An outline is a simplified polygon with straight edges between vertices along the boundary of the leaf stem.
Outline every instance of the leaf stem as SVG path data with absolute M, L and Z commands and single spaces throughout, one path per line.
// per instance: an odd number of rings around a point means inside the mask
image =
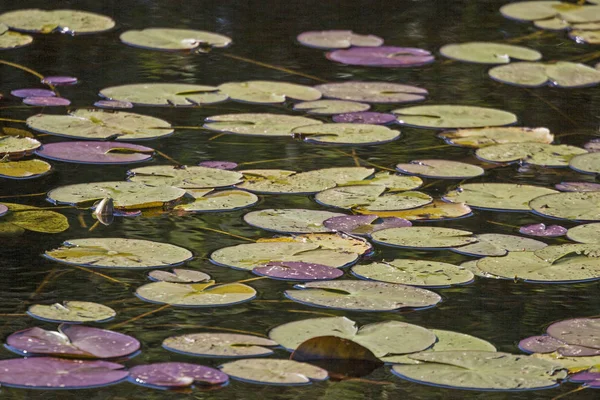
M 290 74 L 300 76 L 320 82 L 327 82 L 327 81 L 315 76 L 296 71 L 286 68 L 262 62 L 239 56 L 229 53 L 218 53 L 225 57 L 249 63 L 271 69 L 276 70 Z

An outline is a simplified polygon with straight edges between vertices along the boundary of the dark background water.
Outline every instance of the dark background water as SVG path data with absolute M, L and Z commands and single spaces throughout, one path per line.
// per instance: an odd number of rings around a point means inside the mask
M 438 55 L 436 63 L 415 69 L 383 69 L 345 66 L 326 60 L 322 51 L 299 46 L 294 37 L 305 30 L 346 29 L 382 36 L 388 45 L 419 47 L 435 52 L 444 44 L 467 41 L 500 41 L 519 38 L 537 31 L 532 25 L 504 19 L 498 11 L 504 0 L 370 1 L 161 1 L 141 0 L 79 1 L 4 0 L 0 11 L 31 7 L 80 9 L 109 15 L 118 22 L 115 31 L 90 36 L 36 35 L 32 46 L 0 53 L 2 59 L 26 65 L 46 75 L 72 75 L 81 79 L 78 85 L 60 89 L 76 108 L 89 106 L 98 100 L 97 92 L 107 86 L 143 82 L 173 82 L 215 85 L 229 81 L 268 79 L 313 85 L 320 82 L 227 57 L 229 53 L 309 74 L 326 81 L 373 80 L 412 84 L 427 88 L 431 94 L 425 104 L 457 104 L 495 107 L 518 114 L 520 126 L 545 126 L 558 135 L 557 142 L 581 145 L 598 133 L 599 88 L 570 90 L 547 88 L 529 90 L 496 83 L 487 77 L 488 66 L 447 61 Z M 431 309 L 411 312 L 365 313 L 324 310 L 281 301 L 289 284 L 263 280 L 250 283 L 259 292 L 258 301 L 225 308 L 167 309 L 117 328 L 140 339 L 144 350 L 126 366 L 161 361 L 185 361 L 217 366 L 224 360 L 191 358 L 161 349 L 161 341 L 170 335 L 203 331 L 203 326 L 242 329 L 262 334 L 281 323 L 318 316 L 309 313 L 320 312 L 351 318 L 361 325 L 382 320 L 400 320 L 432 328 L 448 329 L 474 335 L 492 342 L 501 351 L 518 353 L 516 343 L 526 336 L 540 334 L 552 320 L 599 315 L 598 283 L 547 285 L 478 279 L 473 285 L 437 290 L 445 301 Z M 121 282 L 44 260 L 40 254 L 67 239 L 89 237 L 124 237 L 164 241 L 192 249 L 198 258 L 187 265 L 211 274 L 220 283 L 250 278 L 252 274 L 211 265 L 206 258 L 212 251 L 244 241 L 200 228 L 212 228 L 255 239 L 271 235 L 246 225 L 241 218 L 246 211 L 215 214 L 118 219 L 113 225 L 87 232 L 94 221 L 88 211 L 64 210 L 72 227 L 58 236 L 29 233 L 17 238 L 3 238 L 0 247 L 0 313 L 21 314 L 32 303 L 49 304 L 71 299 L 101 302 L 117 309 L 116 324 L 159 307 L 136 299 L 134 289 L 147 282 L 144 271 L 98 271 Z M 383 367 L 367 379 L 392 382 L 386 385 L 357 382 L 325 382 L 305 387 L 271 387 L 234 382 L 217 391 L 180 393 L 152 390 L 126 383 L 104 388 L 61 392 L 0 388 L 0 396 L 7 399 L 150 399 L 392 399 L 549 399 L 577 387 L 571 383 L 552 390 L 514 393 L 489 393 L 436 388 L 400 380 Z M 303 170 L 355 164 L 335 147 L 306 144 L 285 138 L 223 136 L 210 141 L 213 134 L 196 130 L 178 130 L 174 136 L 146 143 L 187 165 L 206 160 L 229 160 L 255 167 Z M 122 31 L 147 27 L 189 28 L 218 32 L 234 38 L 232 47 L 198 55 L 147 51 L 126 46 L 117 39 Z M 473 161 L 471 150 L 457 147 L 427 148 L 444 144 L 432 130 L 402 128 L 402 139 L 386 145 L 353 147 L 360 158 L 389 168 L 398 163 L 426 157 Z M 54 173 L 31 181 L 0 181 L 0 196 L 43 192 L 63 184 L 125 179 L 128 166 L 95 166 L 53 162 Z M 268 112 L 293 114 L 291 105 L 263 106 L 229 102 L 195 109 L 138 108 L 134 111 L 165 119 L 175 125 L 200 126 L 206 116 L 234 112 Z M 594 180 L 569 170 L 545 169 L 520 170 L 514 165 L 493 169 L 471 182 L 519 182 L 550 186 L 563 180 Z M 512 228 L 490 222 L 512 225 L 549 221 L 529 214 L 477 211 L 467 219 L 425 224 L 468 229 L 478 233 L 515 233 Z M 595 51 L 593 46 L 574 43 L 562 33 L 547 33 L 519 42 L 542 52 L 545 60 L 564 60 Z M 377 247 L 373 259 L 411 257 L 458 263 L 472 258 L 448 252 L 419 252 Z M 0 90 L 6 94 L 12 89 L 40 86 L 35 77 L 0 64 Z M 287 207 L 322 208 L 305 196 L 262 196 L 257 208 Z M 49 329 L 56 326 L 19 315 L 1 317 L 0 336 L 35 325 Z M 29 108 L 0 108 L 0 117 L 25 119 L 40 110 Z M 427 182 L 425 192 L 438 197 L 459 181 Z M 38 206 L 48 205 L 42 196 L 11 200 Z M 589 390 L 573 394 L 570 398 L 593 399 L 599 393 Z M 20 106 L 19 100 L 11 98 L 3 101 L 2 107 Z M 398 105 L 374 106 L 375 111 L 389 111 Z M 144 165 L 166 164 L 166 160 L 158 158 Z M 0 358 L 15 357 L 2 348 Z M 64 139 L 43 137 L 45 143 Z M 44 111 L 48 113 L 63 113 L 62 109 Z M 80 225 L 79 214 L 88 227 Z

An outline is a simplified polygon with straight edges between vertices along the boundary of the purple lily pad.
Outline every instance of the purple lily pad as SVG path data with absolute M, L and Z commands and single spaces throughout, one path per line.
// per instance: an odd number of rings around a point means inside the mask
M 596 191 L 600 191 L 600 184 L 596 183 L 586 182 L 561 182 L 560 184 L 556 184 L 555 187 L 558 190 L 565 192 L 581 192 Z
M 133 104 L 129 102 L 125 101 L 109 100 L 100 100 L 96 102 L 95 101 L 94 106 L 101 108 L 108 108 L 115 109 L 113 108 L 122 109 L 128 109 L 133 108 Z
M 67 106 L 71 104 L 70 100 L 60 97 L 49 97 L 37 96 L 35 97 L 27 97 L 23 99 L 23 103 L 28 105 L 37 106 Z
M 77 83 L 78 79 L 74 77 L 66 76 L 49 76 L 44 78 L 41 82 L 41 83 L 46 84 L 57 86 L 66 85 L 72 85 Z
M 585 144 L 584 147 L 584 148 L 590 152 L 600 152 L 600 139 L 592 139 L 592 140 Z
M 554 225 L 546 226 L 543 222 L 538 224 L 533 224 L 520 227 L 519 232 L 526 235 L 544 237 L 556 237 L 563 236 L 567 233 L 567 229 L 559 225 Z
M 46 89 L 29 88 L 25 89 L 19 89 L 11 91 L 12 95 L 20 98 L 37 97 L 54 97 L 57 95 L 53 91 Z
M 31 358 L 23 358 L 0 360 L 0 385 L 33 389 L 69 389 L 98 387 L 116 383 L 126 378 L 128 374 L 123 365 L 106 361 L 70 360 L 48 357 L 35 357 Z
M 291 281 L 305 281 L 326 280 L 335 279 L 343 275 L 343 271 L 336 268 L 320 264 L 301 262 L 271 262 L 265 265 L 267 266 L 253 268 L 252 272 L 260 276 L 266 276 L 273 279 Z
M 411 222 L 402 218 L 392 217 L 380 218 L 375 215 L 351 215 L 349 216 L 341 216 L 329 218 L 323 222 L 323 225 L 330 230 L 344 232 L 350 234 L 365 236 L 382 229 L 408 227 L 412 226 Z M 380 221 L 377 223 L 372 223 L 378 220 Z
M 582 346 L 571 345 L 551 336 L 545 335 L 538 336 L 534 336 L 524 339 L 519 342 L 519 348 L 524 351 L 530 353 L 547 353 L 558 352 L 560 355 L 568 357 L 579 357 L 600 355 L 600 350 Z
M 396 116 L 392 114 L 373 112 L 354 112 L 350 113 L 346 113 L 333 116 L 333 121 L 337 123 L 353 123 L 374 124 L 378 124 L 382 125 L 390 123 L 396 121 Z
M 163 362 L 136 366 L 130 369 L 129 373 L 131 381 L 138 384 L 164 388 L 170 388 L 185 387 L 197 383 L 207 385 L 221 385 L 227 383 L 229 379 L 228 375 L 216 369 L 201 365 L 179 362 Z
M 414 67 L 424 65 L 433 62 L 434 58 L 429 51 L 423 49 L 385 46 L 379 47 L 355 47 L 348 49 L 332 51 L 326 54 L 327 59 L 349 65 L 354 65 L 384 67 Z
M 571 345 L 589 347 L 595 349 L 600 349 L 600 318 L 577 318 L 575 319 L 563 320 L 550 325 L 547 329 L 547 334 Z
M 573 382 L 580 382 L 584 383 L 591 388 L 600 388 L 600 372 L 587 372 L 583 372 L 577 373 L 571 376 L 569 380 Z
M 205 161 L 198 163 L 198 166 L 226 170 L 232 170 L 236 168 L 237 168 L 238 164 L 234 162 L 226 161 Z
M 44 145 L 36 151 L 36 154 L 45 158 L 59 161 L 92 164 L 122 164 L 146 161 L 152 158 L 155 149 L 144 146 L 121 142 L 117 143 L 113 142 L 93 141 L 71 141 L 69 142 L 60 142 Z
M 0 216 L 2 216 L 6 214 L 9 210 L 8 207 L 3 204 L 0 204 Z
M 139 350 L 141 344 L 133 337 L 112 331 L 79 325 L 61 324 L 58 331 L 49 331 L 36 327 L 27 329 L 13 333 L 7 339 L 6 344 L 8 349 L 22 355 L 47 355 L 86 358 L 101 358 L 101 359 L 122 357 L 130 355 Z

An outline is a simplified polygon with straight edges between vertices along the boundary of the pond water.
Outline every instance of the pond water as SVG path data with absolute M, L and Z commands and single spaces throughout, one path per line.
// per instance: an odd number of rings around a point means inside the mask
M 241 80 L 275 80 L 308 85 L 349 80 L 372 80 L 411 84 L 426 88 L 430 94 L 424 104 L 454 104 L 493 107 L 517 114 L 520 126 L 547 127 L 558 136 L 555 143 L 581 145 L 598 135 L 599 88 L 561 89 L 548 87 L 527 89 L 497 83 L 488 77 L 486 65 L 448 61 L 436 51 L 444 44 L 468 41 L 506 41 L 539 32 L 530 24 L 507 20 L 497 11 L 506 0 L 359 1 L 345 2 L 220 1 L 216 2 L 130 0 L 62 1 L 52 6 L 93 11 L 116 19 L 116 30 L 88 36 L 36 35 L 32 46 L 1 52 L 2 59 L 29 67 L 46 75 L 78 76 L 79 84 L 59 88 L 62 95 L 72 101 L 72 107 L 88 107 L 98 100 L 98 91 L 104 87 L 141 82 L 171 82 L 214 85 Z M 95 221 L 88 210 L 60 209 L 70 222 L 70 230 L 52 235 L 31 233 L 3 239 L 0 248 L 0 291 L 1 337 L 28 327 L 56 328 L 56 324 L 37 321 L 23 314 L 31 303 L 50 304 L 70 299 L 98 302 L 117 309 L 117 319 L 101 326 L 119 325 L 117 331 L 135 336 L 142 344 L 142 353 L 124 364 L 130 366 L 162 361 L 196 362 L 215 367 L 225 361 L 221 359 L 199 359 L 163 350 L 161 343 L 169 335 L 207 331 L 206 327 L 243 330 L 263 335 L 281 323 L 325 315 L 346 316 L 362 325 L 378 321 L 397 320 L 437 329 L 446 329 L 477 336 L 494 344 L 498 350 L 518 354 L 517 341 L 541 333 L 554 320 L 599 315 L 598 282 L 567 284 L 538 284 L 479 278 L 469 285 L 434 290 L 444 298 L 436 307 L 414 311 L 370 313 L 319 309 L 286 300 L 283 294 L 292 284 L 268 279 L 248 283 L 258 291 L 257 301 L 219 308 L 165 308 L 139 300 L 133 292 L 148 281 L 145 271 L 104 270 L 86 271 L 56 263 L 39 256 L 67 239 L 115 237 L 155 240 L 190 248 L 197 257 L 186 266 L 208 273 L 219 283 L 253 278 L 251 273 L 215 266 L 208 259 L 211 251 L 246 242 L 231 235 L 254 239 L 274 235 L 246 224 L 241 218 L 248 210 L 187 215 L 163 214 L 133 218 L 117 218 L 115 223 L 88 231 Z M 436 158 L 475 162 L 472 149 L 448 146 L 432 130 L 392 126 L 403 133 L 399 140 L 383 145 L 342 147 L 310 144 L 285 138 L 221 136 L 202 130 L 178 129 L 173 136 L 141 143 L 159 150 L 182 164 L 193 165 L 205 160 L 230 160 L 246 168 L 267 168 L 303 171 L 327 167 L 355 166 L 355 162 L 389 168 L 415 159 Z M 577 387 L 569 383 L 550 390 L 510 393 L 491 393 L 438 388 L 400 380 L 384 366 L 360 381 L 323 382 L 301 387 L 275 387 L 231 381 L 227 387 L 209 391 L 174 392 L 155 390 L 125 383 L 103 388 L 60 392 L 0 388 L 0 395 L 6 399 L 118 399 L 348 399 L 550 399 Z M 294 39 L 300 32 L 327 29 L 350 29 L 383 37 L 387 44 L 428 49 L 436 54 L 436 62 L 417 68 L 378 68 L 345 66 L 325 59 L 323 51 L 300 46 Z M 129 165 L 105 166 L 51 162 L 53 173 L 34 180 L 1 180 L 0 196 L 7 201 L 42 207 L 49 205 L 43 196 L 11 198 L 17 194 L 37 194 L 67 184 L 125 179 Z M 202 54 L 160 52 L 127 47 L 117 39 L 122 31 L 147 27 L 191 28 L 221 33 L 233 38 L 232 46 Z M 201 126 L 206 116 L 242 112 L 300 113 L 292 111 L 292 101 L 281 105 L 257 105 L 229 101 L 204 107 L 188 108 L 135 107 L 135 112 L 162 118 L 177 126 Z M 422 223 L 426 226 L 450 227 L 480 233 L 516 234 L 514 226 L 553 221 L 529 213 L 474 210 L 473 215 L 465 219 Z M 568 169 L 530 168 L 512 165 L 488 169 L 484 175 L 468 182 L 514 182 L 550 187 L 562 181 L 594 179 Z M 576 43 L 561 33 L 541 32 L 516 42 L 542 52 L 545 60 L 564 60 L 595 51 L 594 46 Z M 474 258 L 446 251 L 428 252 L 377 246 L 371 259 L 424 258 L 457 264 Z M 250 209 L 287 208 L 325 209 L 307 195 L 261 195 L 259 203 Z M 36 78 L 20 70 L 0 64 L 0 88 L 4 94 L 22 87 L 42 87 Z M 24 120 L 41 109 L 21 107 L 16 97 L 2 100 L 0 117 Z M 438 198 L 461 181 L 425 179 L 424 192 Z M 25 0 L 2 4 L 0 11 L 49 6 L 47 1 Z M 597 399 L 597 392 L 588 389 L 569 398 Z M 394 104 L 375 105 L 371 110 L 385 112 L 400 107 Z M 168 160 L 158 156 L 149 162 L 132 166 L 169 164 Z M 60 137 L 43 136 L 42 143 L 60 142 Z M 2 348 L 0 358 L 14 358 L 14 354 Z M 566 243 L 564 239 L 540 239 L 550 244 Z M 64 110 L 46 108 L 42 112 L 61 114 Z M 287 358 L 289 353 L 278 349 L 275 356 Z M 3 123 L 18 129 L 24 125 Z M 565 227 L 577 225 L 566 220 Z

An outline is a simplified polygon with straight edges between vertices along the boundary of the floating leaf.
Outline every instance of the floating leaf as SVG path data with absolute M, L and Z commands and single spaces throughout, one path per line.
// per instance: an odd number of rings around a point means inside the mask
M 328 379 L 328 371 L 312 365 L 291 360 L 273 359 L 252 359 L 250 360 L 238 360 L 221 365 L 220 369 L 231 377 L 244 382 L 252 383 L 278 385 L 302 385 L 309 384 L 313 381 L 320 381 Z
M 229 37 L 211 32 L 197 30 L 162 28 L 148 28 L 141 30 L 132 30 L 126 31 L 120 35 L 120 40 L 124 43 L 131 46 L 145 49 L 169 51 L 184 50 L 192 50 L 201 47 L 215 47 L 219 48 L 228 46 L 232 41 Z
M 476 208 L 495 210 L 524 211 L 531 211 L 530 201 L 544 195 L 552 195 L 557 192 L 551 189 L 536 186 L 515 184 L 493 183 L 468 183 L 462 185 L 455 190 L 445 194 L 443 200 L 455 203 L 464 203 L 471 207 Z
M 190 251 L 181 247 L 165 243 L 135 239 L 109 238 L 95 238 L 93 239 L 76 239 L 65 241 L 63 247 L 45 252 L 45 257 L 58 262 L 74 265 L 81 265 L 98 268 L 158 268 L 179 265 L 191 259 L 193 255 Z
M 328 206 L 349 209 L 357 208 L 361 210 L 380 211 L 401 210 L 414 208 L 428 204 L 432 202 L 432 198 L 427 194 L 415 191 L 399 192 L 386 192 L 385 186 L 375 185 L 362 185 L 360 186 L 344 186 L 330 189 L 320 192 L 315 196 L 315 200 L 320 204 Z
M 283 103 L 288 99 L 292 99 L 306 101 L 313 101 L 321 98 L 321 92 L 315 88 L 286 82 L 268 81 L 260 81 L 235 82 L 225 83 L 218 86 L 219 91 L 234 100 L 252 103 L 264 104 Z
M 540 336 L 534 336 L 524 339 L 519 342 L 519 349 L 528 353 L 551 353 L 556 352 L 561 355 L 567 357 L 583 357 L 600 355 L 600 350 L 582 346 L 571 345 L 565 342 L 548 335 L 542 335 Z
M 225 306 L 247 302 L 253 299 L 256 295 L 256 291 L 251 287 L 240 283 L 222 284 L 216 284 L 213 280 L 206 283 L 191 284 L 164 282 L 153 282 L 139 287 L 136 291 L 136 295 L 143 300 L 155 303 L 189 307 L 206 307 Z
M 197 164 L 199 166 L 203 166 L 203 167 L 220 169 L 225 170 L 232 170 L 238 167 L 238 164 L 234 162 L 228 161 L 204 161 Z
M 322 93 L 324 97 L 344 100 L 374 103 L 398 103 L 418 101 L 424 100 L 426 95 L 428 94 L 427 90 L 419 87 L 385 82 L 369 82 L 352 81 L 340 83 L 327 83 L 314 87 Z
M 596 318 L 577 318 L 575 319 L 570 319 L 554 323 L 547 328 L 547 333 L 553 337 L 571 345 L 582 346 L 600 350 L 600 319 Z
M 563 368 L 567 369 L 570 371 L 576 371 L 587 370 L 599 364 L 600 364 L 600 356 L 574 357 L 566 357 L 559 354 L 560 353 L 554 353 L 544 354 L 536 353 L 531 355 L 530 357 L 535 359 L 548 361 L 557 364 Z
M 242 174 L 235 171 L 222 170 L 198 166 L 175 167 L 171 165 L 159 165 L 153 166 L 141 167 L 128 171 L 129 181 L 142 183 L 151 186 L 171 186 L 189 189 L 196 188 L 206 188 L 225 187 L 234 185 L 241 182 Z
M 336 186 L 337 182 L 328 176 L 315 173 L 299 173 L 294 171 L 282 170 L 244 170 L 240 171 L 244 176 L 244 182 L 238 185 L 239 188 L 258 193 L 277 194 L 312 194 Z
M 416 67 L 434 62 L 434 56 L 428 51 L 423 49 L 387 46 L 382 46 L 378 47 L 355 47 L 345 50 L 336 50 L 326 54 L 327 59 L 349 65 L 384 67 Z
M 555 187 L 557 189 L 564 192 L 575 192 L 596 191 L 600 191 L 600 184 L 588 182 L 561 182 L 560 184 L 556 184 Z
M 41 81 L 41 83 L 46 84 L 57 86 L 71 85 L 75 84 L 79 81 L 76 77 L 66 76 L 45 76 Z
M 378 231 L 370 235 L 375 243 L 396 247 L 426 249 L 438 249 L 458 247 L 477 242 L 477 238 L 469 231 L 455 229 L 434 227 L 421 227 L 410 226 L 412 227 L 392 228 Z
M 179 362 L 164 362 L 134 366 L 129 371 L 129 380 L 134 383 L 145 386 L 164 388 L 179 388 L 193 385 L 195 383 L 201 385 L 221 385 L 227 383 L 229 378 L 226 374 L 216 369 L 201 365 Z
M 297 41 L 306 46 L 321 49 L 337 49 L 348 48 L 352 46 L 371 47 L 381 46 L 384 42 L 383 39 L 374 35 L 363 35 L 357 34 L 349 30 L 327 30 L 323 31 L 314 31 L 304 32 L 297 36 Z
M 37 114 L 27 119 L 27 125 L 34 130 L 54 135 L 84 139 L 125 140 L 148 140 L 170 135 L 174 132 L 169 123 L 160 119 L 143 115 L 119 111 L 108 112 L 97 110 L 80 109 L 64 115 Z
M 447 105 L 429 105 L 425 106 L 417 106 L 391 110 L 397 116 L 399 123 L 409 126 L 440 129 L 447 128 L 471 128 L 510 125 L 517 121 L 517 117 L 512 113 L 491 108 L 469 106 Z
M 519 227 L 519 231 L 520 233 L 532 236 L 547 237 L 556 237 L 563 236 L 567 233 L 567 229 L 559 225 L 551 225 L 547 226 L 542 223 L 537 224 L 533 224 Z
M 351 112 L 333 116 L 333 121 L 337 123 L 348 123 L 371 124 L 378 124 L 382 125 L 391 123 L 396 121 L 396 117 L 392 114 L 373 112 Z
M 282 233 L 313 233 L 330 232 L 329 229 L 323 226 L 323 222 L 330 218 L 343 215 L 345 214 L 316 210 L 294 209 L 265 209 L 267 210 L 254 211 L 244 215 L 244 221 L 252 226 L 270 231 Z
M 413 209 L 396 211 L 379 211 L 371 212 L 367 210 L 355 210 L 362 214 L 371 215 L 377 215 L 382 218 L 391 217 L 406 219 L 410 221 L 419 220 L 424 221 L 450 219 L 461 218 L 472 214 L 472 210 L 466 205 L 462 203 L 453 204 L 438 200 L 434 200 L 433 203 Z
M 210 212 L 231 211 L 249 207 L 255 204 L 259 201 L 258 197 L 252 193 L 240 190 L 228 190 L 215 192 L 209 191 L 204 192 L 202 195 L 197 195 L 195 191 L 193 193 L 195 200 L 191 203 L 184 204 L 176 206 L 173 210 L 177 210 L 189 212 Z
M 319 100 L 315 101 L 298 103 L 294 105 L 294 110 L 299 111 L 304 110 L 308 113 L 322 115 L 331 115 L 345 113 L 359 112 L 368 110 L 371 107 L 368 104 L 342 100 Z
M 334 309 L 358 311 L 392 311 L 407 307 L 419 308 L 435 306 L 442 298 L 435 293 L 428 290 L 409 286 L 379 282 L 346 280 L 311 282 L 301 285 L 295 285 L 294 288 L 300 290 L 285 290 L 286 297 L 303 304 Z
M 499 144 L 533 142 L 550 144 L 554 139 L 554 137 L 547 128 L 502 127 L 495 128 L 461 129 L 454 131 L 443 132 L 437 136 L 441 138 L 448 143 L 456 146 L 477 148 Z
M 53 97 L 57 95 L 54 91 L 46 89 L 30 88 L 23 89 L 11 90 L 11 95 L 21 98 L 36 97 Z
M 579 243 L 596 243 L 600 244 L 600 223 L 591 223 L 589 224 L 579 225 L 569 229 L 566 234 L 569 239 Z
M 473 256 L 501 256 L 505 255 L 509 252 L 530 251 L 534 251 L 546 247 L 546 243 L 532 239 L 517 236 L 500 234 L 482 234 L 474 236 L 478 242 L 454 249 L 452 250 L 458 253 Z
M 14 49 L 26 46 L 33 42 L 33 38 L 29 35 L 19 33 L 5 30 L 3 33 L 0 33 L 0 50 Z M 6 25 L 0 23 L 0 25 L 6 27 Z
M 591 152 L 593 153 L 582 154 L 572 158 L 569 162 L 569 166 L 576 171 L 583 173 L 596 174 L 600 174 L 600 152 Z
M 10 11 L 0 15 L 0 22 L 8 25 L 11 29 L 19 31 L 30 32 L 50 33 L 54 32 L 67 33 L 72 35 L 79 34 L 88 34 L 101 32 L 112 29 L 116 23 L 109 17 L 102 15 L 83 11 L 66 9 L 47 10 L 35 9 L 22 9 L 20 10 Z
M 574 40 L 578 43 L 600 44 L 600 30 L 592 30 L 574 29 L 569 32 L 569 37 Z M 0 35 L 0 42 L 2 38 Z
M 227 95 L 218 92 L 217 88 L 213 86 L 171 83 L 144 83 L 140 84 L 132 84 L 109 87 L 101 90 L 100 95 L 108 99 L 123 102 L 128 102 L 136 105 L 145 106 L 194 106 L 204 104 L 211 104 L 221 102 L 227 99 Z
M 572 192 L 564 193 L 550 194 L 534 198 L 529 204 L 535 213 L 545 216 L 561 219 L 589 221 L 600 221 L 600 192 Z
M 568 22 L 556 17 L 548 19 L 534 21 L 534 25 L 540 29 L 555 30 L 563 30 L 568 29 L 572 26 Z
M 559 14 L 560 8 L 564 3 L 557 1 L 522 1 L 506 4 L 500 8 L 500 12 L 506 17 L 519 20 L 528 21 L 533 21 L 551 18 Z
M 470 261 L 467 261 L 460 264 L 460 267 L 466 270 L 467 270 L 471 271 L 474 275 L 479 277 L 493 279 L 502 279 L 502 278 L 491 274 L 487 272 L 483 271 L 477 267 L 477 262 L 480 260 L 474 260 Z
M 23 100 L 24 104 L 35 106 L 40 106 L 44 107 L 51 106 L 67 106 L 71 104 L 70 100 L 64 98 L 58 97 L 28 97 Z
M 37 304 L 30 307 L 27 313 L 32 317 L 46 321 L 53 322 L 81 323 L 84 322 L 104 322 L 113 318 L 117 313 L 111 308 L 97 303 L 81 301 L 66 301 L 61 304 L 57 303 L 50 305 L 45 305 Z
M 235 134 L 258 136 L 290 136 L 295 128 L 310 125 L 321 124 L 321 121 L 308 118 L 278 114 L 259 113 L 251 114 L 228 114 L 212 116 L 207 118 L 204 127 L 211 130 Z
M 368 235 L 379 230 L 412 226 L 412 223 L 406 219 L 393 217 L 384 218 L 380 218 L 376 215 L 354 215 L 348 216 L 344 215 L 344 216 L 333 217 L 326 220 L 322 223 L 325 227 L 335 231 L 347 233 L 353 235 Z
M 172 273 L 167 271 L 161 270 L 156 270 L 152 271 L 148 274 L 149 278 L 155 281 L 162 281 L 178 283 L 195 283 L 207 281 L 211 279 L 210 275 L 204 273 L 199 271 L 183 269 L 179 269 L 175 268 Z
M 311 234 L 297 235 L 286 237 L 262 238 L 257 240 L 257 243 L 274 243 L 278 242 L 287 243 L 293 242 L 300 243 L 305 243 L 317 245 L 321 249 L 334 250 L 342 252 L 354 253 L 360 255 L 364 255 L 372 252 L 372 246 L 366 239 L 354 237 L 343 233 L 309 233 Z
M 0 204 L 0 217 L 3 216 L 8 213 L 9 209 L 5 204 Z
M 478 166 L 470 164 L 448 160 L 428 159 L 422 159 L 418 160 L 414 160 L 409 163 L 396 164 L 396 169 L 402 172 L 428 178 L 441 178 L 456 179 L 476 177 L 484 174 L 484 169 Z
M 584 383 L 587 387 L 594 388 L 600 388 L 600 372 L 581 372 L 571 376 L 569 379 L 571 382 Z
M 271 340 L 260 337 L 242 334 L 218 333 L 195 333 L 169 337 L 163 341 L 162 346 L 168 350 L 187 355 L 203 357 L 211 357 L 230 358 L 260 356 L 272 355 L 274 351 L 270 348 L 279 344 Z
M 504 83 L 528 87 L 537 87 L 548 84 L 558 87 L 567 88 L 585 87 L 600 84 L 600 71 L 586 65 L 578 63 L 566 62 L 561 62 L 552 63 L 536 63 L 522 62 L 493 68 L 489 71 L 489 75 L 494 79 Z
M 36 151 L 37 155 L 48 159 L 67 162 L 98 164 L 121 164 L 146 161 L 152 158 L 154 153 L 154 149 L 148 147 L 126 143 L 122 143 L 91 141 L 73 141 L 69 142 L 61 142 L 46 144 L 41 148 Z
M 347 124 L 343 123 L 329 123 L 325 124 L 297 127 L 292 132 L 293 135 L 304 139 L 304 141 L 312 143 L 337 144 L 378 144 L 390 142 L 399 138 L 401 132 L 379 125 L 375 125 L 351 123 Z
M 46 210 L 31 206 L 12 203 L 0 203 L 9 209 L 9 213 L 2 217 L 2 221 L 3 225 L 7 224 L 13 227 L 13 230 L 26 230 L 43 233 L 59 233 L 67 230 L 69 227 L 68 219 L 63 215 L 54 211 Z
M 94 107 L 113 109 L 126 109 L 133 108 L 133 104 L 129 102 L 125 101 L 109 100 L 99 100 L 94 103 Z
M 466 42 L 468 43 L 450 44 L 444 46 L 440 49 L 440 53 L 446 57 L 461 61 L 488 64 L 507 64 L 513 59 L 532 61 L 538 60 L 543 56 L 539 52 L 526 47 L 490 42 Z
M 344 274 L 342 270 L 333 267 L 320 264 L 301 262 L 276 262 L 268 262 L 265 266 L 253 268 L 252 272 L 257 275 L 261 276 L 265 276 L 273 279 L 289 281 L 299 281 L 303 282 L 307 281 L 336 279 Z
M 35 159 L 30 160 L 10 161 L 0 161 L 0 178 L 15 179 L 27 179 L 36 178 L 46 174 L 51 171 L 51 165 L 44 161 Z

